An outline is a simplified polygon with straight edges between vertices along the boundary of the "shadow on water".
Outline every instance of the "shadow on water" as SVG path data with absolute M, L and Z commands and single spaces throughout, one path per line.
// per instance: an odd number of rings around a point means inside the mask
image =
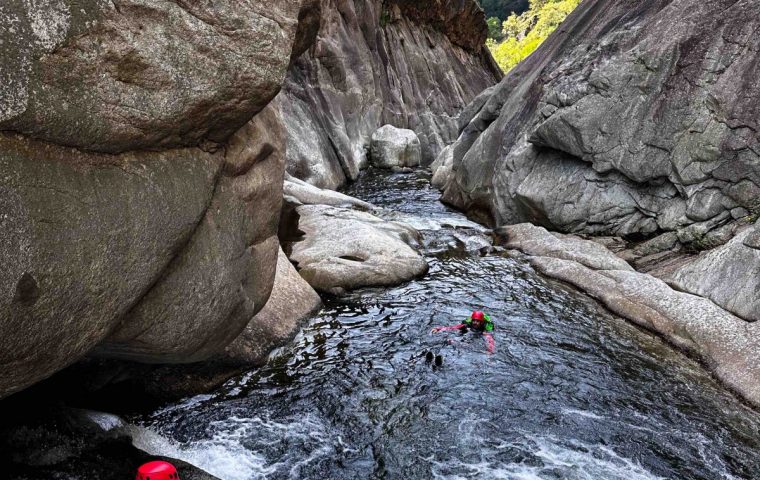
M 426 277 L 392 289 L 367 289 L 327 300 L 324 310 L 307 325 L 292 344 L 275 353 L 266 367 L 250 372 L 214 393 L 157 411 L 134 429 L 139 447 L 192 462 L 224 479 L 279 478 L 343 478 L 680 479 L 753 478 L 760 465 L 756 439 L 760 438 L 760 416 L 722 389 L 702 368 L 654 337 L 609 314 L 584 296 L 538 276 L 526 264 L 506 256 L 482 254 L 488 239 L 483 230 L 442 205 L 423 174 L 393 175 L 369 172 L 346 193 L 398 212 L 382 215 L 409 220 L 423 230 L 430 271 Z M 482 338 L 475 334 L 429 333 L 433 326 L 459 323 L 474 308 L 485 308 L 496 320 L 497 353 L 487 356 Z M 439 369 L 424 359 L 428 350 L 444 357 Z

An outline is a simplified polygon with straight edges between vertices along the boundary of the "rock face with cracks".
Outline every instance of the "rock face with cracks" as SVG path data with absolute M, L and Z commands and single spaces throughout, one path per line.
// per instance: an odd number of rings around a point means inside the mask
M 309 29 L 301 0 L 233 2 L 89 1 L 26 2 L 11 0 L 0 7 L 0 197 L 0 398 L 18 391 L 93 353 L 145 362 L 193 362 L 222 352 L 266 303 L 275 278 L 284 163 L 284 134 L 278 111 L 266 107 L 281 87 L 292 56 L 302 53 Z
M 760 257 L 755 243 L 757 227 L 750 227 L 760 211 L 760 40 L 760 3 L 752 0 L 585 0 L 535 53 L 511 71 L 500 83 L 477 97 L 461 114 L 459 138 L 436 160 L 434 183 L 444 186 L 443 200 L 494 226 L 532 222 L 553 231 L 599 237 L 621 237 L 620 242 L 643 242 L 620 255 L 659 279 L 624 268 L 584 263 L 574 241 L 552 234 L 542 249 L 529 252 L 537 269 L 591 293 L 616 312 L 654 330 L 701 357 L 727 383 L 756 403 L 760 400 L 757 356 L 760 352 L 755 324 L 758 318 Z M 684 255 L 724 245 L 694 259 Z M 530 241 L 516 240 L 515 248 L 527 248 Z M 589 258 L 613 258 L 593 252 Z M 684 293 L 673 291 L 663 280 Z
M 454 140 L 458 133 L 457 115 L 478 93 L 497 82 L 501 74 L 484 46 L 487 31 L 484 15 L 474 0 L 441 1 L 319 0 L 313 6 L 312 14 L 320 10 L 320 26 L 314 45 L 294 61 L 282 93 L 276 99 L 288 130 L 288 174 L 320 187 L 333 189 L 358 176 L 360 170 L 369 164 L 369 147 L 372 134 L 381 126 L 387 124 L 416 131 L 420 139 L 423 165 L 429 165 L 443 147 Z
M 717 304 L 740 317 L 753 322 L 760 321 L 760 224 L 745 230 L 724 246 L 702 254 L 699 258 L 681 268 L 673 275 L 671 282 L 678 288 L 710 299 Z
M 630 237 L 648 237 L 675 231 L 681 243 L 701 247 L 714 231 L 757 212 L 760 207 L 760 109 L 758 69 L 760 65 L 760 3 L 750 0 L 585 0 L 567 20 L 532 56 L 509 73 L 498 86 L 476 99 L 463 114 L 459 139 L 452 147 L 451 173 L 445 181 L 445 200 L 496 226 L 529 221 L 557 231 Z
M 420 234 L 410 226 L 397 222 L 389 222 L 365 212 L 323 205 L 303 205 L 296 208 L 298 218 L 298 229 L 302 234 L 302 238 L 287 245 L 291 251 L 290 258 L 296 265 L 302 277 L 316 290 L 329 293 L 340 293 L 346 290 L 369 286 L 389 286 L 399 284 L 423 274 L 427 271 L 428 266 L 425 260 L 411 245 L 416 245 Z

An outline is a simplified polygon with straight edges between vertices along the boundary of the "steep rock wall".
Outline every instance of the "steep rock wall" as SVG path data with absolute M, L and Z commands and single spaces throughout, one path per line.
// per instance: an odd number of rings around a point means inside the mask
M 282 85 L 296 39 L 304 36 L 297 24 L 302 12 L 301 0 L 227 2 L 57 0 L 41 2 L 13 0 L 0 6 L 2 50 L 0 57 L 0 295 L 0 397 L 15 393 L 91 353 L 146 362 L 187 362 L 201 360 L 225 349 L 267 301 L 274 281 L 279 246 L 277 236 L 284 169 L 284 133 L 278 111 L 266 107 Z
M 757 219 L 760 208 L 760 122 L 760 3 L 750 0 L 585 0 L 545 44 L 468 107 L 459 138 L 437 159 L 435 181 L 444 188 L 443 199 L 488 223 L 505 226 L 512 246 L 526 252 L 536 270 L 579 287 L 622 316 L 656 332 L 703 360 L 726 384 L 755 404 L 760 402 L 757 332 L 760 260 Z M 599 267 L 569 256 L 578 241 L 590 249 L 605 243 L 619 253 L 592 254 L 593 260 L 623 258 L 652 275 L 614 266 Z M 533 222 L 551 230 L 593 237 L 596 243 L 516 223 Z M 725 242 L 724 246 L 686 257 L 683 252 L 708 249 Z
M 682 243 L 703 243 L 705 236 L 731 222 L 749 217 L 760 208 L 760 106 L 758 99 L 760 58 L 760 5 L 750 0 L 617 0 L 611 1 L 585 0 L 546 43 L 468 111 L 472 113 L 452 150 L 452 173 L 446 181 L 444 199 L 495 225 L 531 221 L 559 231 L 637 237 L 676 231 Z
M 395 0 L 319 0 L 320 24 L 315 45 L 295 60 L 289 71 L 285 87 L 275 102 L 281 110 L 288 132 L 288 174 L 323 188 L 335 188 L 352 179 L 367 165 L 370 137 L 375 130 L 384 124 L 415 130 L 422 142 L 424 164 L 429 165 L 441 149 L 456 138 L 458 133 L 457 114 L 481 91 L 497 82 L 501 75 L 484 46 L 487 31 L 484 15 L 474 0 L 416 1 Z

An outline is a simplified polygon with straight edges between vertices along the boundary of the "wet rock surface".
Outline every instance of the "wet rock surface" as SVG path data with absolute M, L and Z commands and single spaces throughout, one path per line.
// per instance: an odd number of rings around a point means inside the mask
M 439 195 L 421 171 L 407 176 L 369 169 L 344 192 L 381 207 L 378 217 L 394 210 L 421 231 L 429 271 L 425 276 L 395 287 L 359 289 L 340 296 L 325 296 L 325 308 L 308 322 L 294 342 L 275 354 L 266 366 L 241 376 L 216 391 L 156 410 L 143 421 L 145 426 L 165 439 L 154 452 L 182 458 L 226 479 L 354 478 L 579 478 L 645 480 L 679 478 L 710 480 L 717 478 L 753 478 L 760 465 L 756 439 L 760 426 L 760 415 L 720 385 L 710 373 L 657 337 L 613 314 L 573 288 L 540 275 L 512 251 L 482 251 L 491 241 L 487 231 L 438 202 Z M 482 337 L 472 334 L 429 334 L 432 327 L 457 324 L 475 308 L 485 308 L 496 323 L 496 352 L 488 356 Z M 442 357 L 440 368 L 426 361 L 426 351 Z M 599 274 L 632 274 L 610 270 Z M 690 314 L 688 304 L 677 314 Z M 656 288 L 641 294 L 655 296 Z
M 418 245 L 419 233 L 412 227 L 402 223 L 385 221 L 369 213 L 353 210 L 322 205 L 304 205 L 295 209 L 299 217 L 298 228 L 303 234 L 302 239 L 288 244 L 291 259 L 295 264 L 301 276 L 313 287 L 319 291 L 331 293 L 341 293 L 347 290 L 370 286 L 389 286 L 399 284 L 425 273 L 428 267 L 424 259 L 411 245 Z
M 558 235 L 526 229 L 530 240 L 513 241 L 515 247 L 551 260 L 532 261 L 538 270 L 592 292 L 617 313 L 629 316 L 693 351 L 715 369 L 724 381 L 757 402 L 755 365 L 750 359 L 758 353 L 750 324 L 758 319 L 760 257 L 747 242 L 760 205 L 760 137 L 757 69 L 760 61 L 760 42 L 754 32 L 760 24 L 760 3 L 746 0 L 583 1 L 560 28 L 530 57 L 509 73 L 500 84 L 479 96 L 462 114 L 460 136 L 435 162 L 435 183 L 443 186 L 443 201 L 467 211 L 471 217 L 496 227 L 530 222 L 552 231 L 591 236 L 616 237 L 625 245 L 618 255 L 639 271 L 652 274 L 649 278 L 629 270 L 589 263 L 573 242 Z M 640 321 L 642 306 L 664 321 Z M 605 262 L 611 255 L 589 252 L 596 262 Z M 654 276 L 687 293 L 677 293 Z M 700 310 L 716 314 L 701 316 Z
M 116 416 L 95 412 L 59 407 L 55 407 L 42 413 L 38 412 L 32 417 L 33 412 L 16 405 L 11 406 L 5 403 L 4 413 L 0 419 L 3 428 L 0 434 L 0 458 L 3 462 L 3 478 L 10 480 L 93 479 L 134 479 L 139 466 L 150 461 L 159 460 L 167 461 L 176 467 L 182 480 L 218 480 L 217 478 L 183 461 L 172 458 L 153 456 L 135 447 L 123 421 Z M 15 413 L 15 418 L 9 418 L 9 410 Z
M 275 102 L 281 110 L 288 130 L 288 173 L 319 187 L 334 189 L 357 177 L 360 170 L 369 164 L 369 147 L 372 134 L 381 126 L 387 124 L 415 131 L 420 138 L 423 164 L 429 166 L 441 149 L 457 137 L 457 114 L 481 91 L 497 82 L 501 75 L 484 46 L 487 33 L 484 16 L 474 0 L 435 2 L 382 2 L 378 0 L 321 0 L 321 24 L 315 45 L 294 61 L 283 90 Z

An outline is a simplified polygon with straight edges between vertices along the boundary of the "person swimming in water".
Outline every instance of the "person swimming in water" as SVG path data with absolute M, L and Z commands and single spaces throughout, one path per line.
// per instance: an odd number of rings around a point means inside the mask
M 495 341 L 493 337 L 494 324 L 489 315 L 481 311 L 474 311 L 468 319 L 463 323 L 452 326 L 436 327 L 432 329 L 432 333 L 436 333 L 444 331 L 459 331 L 464 334 L 469 330 L 482 334 L 486 341 L 488 353 L 494 353 L 495 349 Z

